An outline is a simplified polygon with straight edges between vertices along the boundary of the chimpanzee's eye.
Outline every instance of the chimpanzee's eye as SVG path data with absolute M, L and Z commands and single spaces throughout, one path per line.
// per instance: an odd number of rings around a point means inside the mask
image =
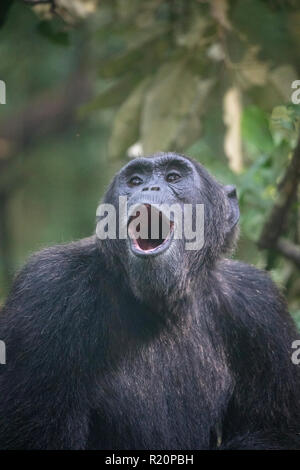
M 168 173 L 166 177 L 166 181 L 171 183 L 176 181 L 177 180 L 181 178 L 181 175 L 179 173 L 175 172 L 171 172 L 169 173 Z
M 141 182 L 143 182 L 141 178 L 137 176 L 133 176 L 129 181 L 129 185 L 132 186 L 137 186 L 141 184 L 143 183 Z

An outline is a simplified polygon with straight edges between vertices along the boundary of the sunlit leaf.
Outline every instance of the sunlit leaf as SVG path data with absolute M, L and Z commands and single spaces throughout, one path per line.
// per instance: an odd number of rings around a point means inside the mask
M 139 135 L 139 123 L 142 106 L 145 96 L 145 94 L 151 80 L 150 78 L 145 78 L 133 91 L 119 109 L 115 117 L 111 136 L 109 142 L 108 150 L 111 158 L 117 158 L 123 155 L 126 155 L 128 149 L 137 139 Z
M 271 133 L 269 127 L 269 121 L 266 113 L 259 108 L 254 106 L 250 106 L 245 109 L 243 113 L 242 122 L 242 133 L 243 139 L 248 145 L 251 150 L 264 152 L 268 154 L 274 149 L 274 144 Z
M 299 119 L 297 115 L 297 106 L 278 106 L 273 109 L 271 117 L 270 126 L 273 136 L 275 142 L 278 146 L 282 141 L 286 140 L 291 142 L 291 146 L 295 145 L 298 138 L 299 130 Z
M 262 86 L 266 84 L 268 76 L 269 67 L 269 63 L 262 61 L 258 58 L 259 50 L 260 48 L 256 46 L 252 46 L 247 49 L 245 53 L 243 58 L 240 63 L 235 64 L 235 68 L 239 82 L 242 87 L 246 89 L 250 86 Z
M 200 131 L 200 122 L 196 123 L 197 115 L 197 111 L 202 108 L 203 112 L 203 105 L 214 81 L 213 79 L 203 82 L 188 69 L 186 61 L 182 60 L 180 61 L 163 65 L 158 72 L 153 83 L 147 94 L 142 114 L 141 129 L 141 139 L 145 153 L 150 153 L 159 150 L 175 149 L 193 142 L 188 140 L 193 139 L 195 140 Z M 191 115 L 195 120 L 194 124 L 197 128 L 193 130 L 192 136 L 185 138 L 185 133 L 189 132 L 188 121 Z

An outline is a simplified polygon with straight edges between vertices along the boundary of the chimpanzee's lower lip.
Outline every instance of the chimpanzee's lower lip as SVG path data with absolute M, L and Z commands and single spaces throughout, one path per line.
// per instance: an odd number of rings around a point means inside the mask
M 145 250 L 141 249 L 139 245 L 137 240 L 129 237 L 129 242 L 132 253 L 136 255 L 136 256 L 145 257 L 149 257 L 156 256 L 163 253 L 164 252 L 169 248 L 172 242 L 174 234 L 174 228 L 173 223 L 172 223 L 170 231 L 168 237 L 159 245 L 157 247 Z

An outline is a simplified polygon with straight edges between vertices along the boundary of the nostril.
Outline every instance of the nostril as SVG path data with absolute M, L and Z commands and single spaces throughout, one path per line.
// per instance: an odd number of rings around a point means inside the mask
M 142 191 L 146 191 L 150 189 L 147 187 L 146 187 L 142 189 Z
M 152 187 L 151 190 L 154 191 L 158 191 L 161 189 L 158 187 Z

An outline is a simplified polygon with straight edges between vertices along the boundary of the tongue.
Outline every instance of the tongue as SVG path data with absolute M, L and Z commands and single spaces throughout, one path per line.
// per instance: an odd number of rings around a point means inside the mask
M 154 250 L 165 242 L 167 236 L 166 232 L 170 232 L 171 228 L 171 224 L 169 220 L 163 219 L 163 215 L 161 211 L 156 214 L 156 218 L 152 222 L 151 211 L 151 206 L 147 204 L 146 206 L 147 210 L 147 226 L 148 232 L 146 237 L 138 236 L 134 241 L 135 245 L 142 251 L 149 251 Z M 158 222 L 158 227 L 156 227 L 156 231 L 159 238 L 151 237 L 152 227 L 153 222 L 157 224 Z M 129 237 L 131 233 L 131 224 L 141 213 L 137 211 L 136 215 L 131 217 L 131 220 L 128 227 L 129 229 Z M 140 224 L 138 223 L 135 230 L 140 231 Z
M 154 249 L 161 245 L 164 241 L 164 239 L 146 239 L 138 238 L 136 241 L 137 244 L 141 250 L 145 251 L 149 251 Z

